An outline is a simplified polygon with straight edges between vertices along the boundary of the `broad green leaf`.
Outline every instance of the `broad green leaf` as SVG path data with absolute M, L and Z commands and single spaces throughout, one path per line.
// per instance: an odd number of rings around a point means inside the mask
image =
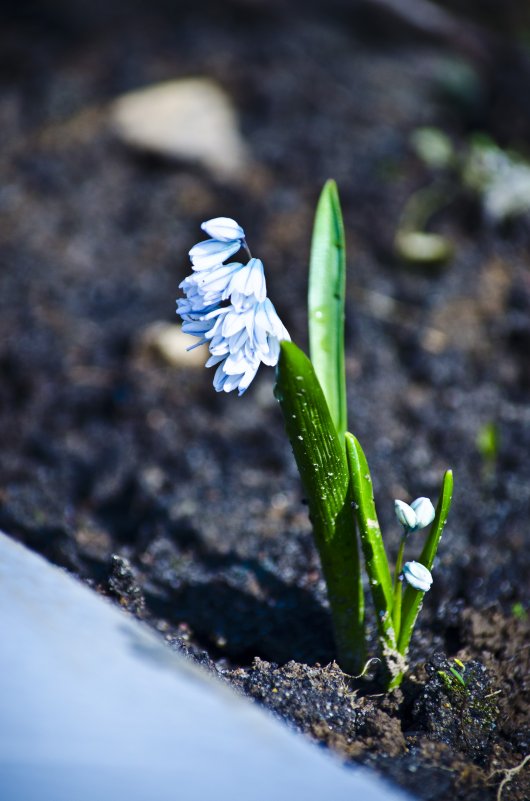
M 313 231 L 310 262 L 308 306 L 310 357 L 328 405 L 332 420 L 339 437 L 340 447 L 343 447 L 343 439 L 347 426 L 347 408 L 345 378 L 344 347 L 345 259 L 345 243 L 343 222 L 337 186 L 334 181 L 328 180 L 324 186 L 317 207 Z
M 360 564 L 355 526 L 351 514 L 351 490 L 345 454 L 341 445 L 322 390 L 310 360 L 293 342 L 282 342 L 277 371 L 275 394 L 281 406 L 287 431 L 308 501 L 310 516 L 326 582 L 335 631 L 339 663 L 346 672 L 357 673 L 362 669 L 364 654 L 364 600 L 360 571 Z
M 444 476 L 442 487 L 433 522 L 420 557 L 418 561 L 426 567 L 431 570 L 444 527 L 447 521 L 452 499 L 453 485 L 453 475 L 452 470 L 447 470 Z M 408 585 L 403 595 L 401 628 L 398 638 L 398 650 L 402 655 L 406 655 L 417 618 L 423 601 L 424 593 L 415 589 Z
M 357 519 L 366 569 L 377 618 L 378 629 L 386 661 L 392 658 L 396 648 L 396 636 L 394 632 L 392 618 L 393 591 L 391 576 L 375 507 L 372 482 L 366 457 L 356 437 L 346 432 L 346 449 L 353 494 L 355 515 Z M 392 665 L 388 665 L 392 672 Z

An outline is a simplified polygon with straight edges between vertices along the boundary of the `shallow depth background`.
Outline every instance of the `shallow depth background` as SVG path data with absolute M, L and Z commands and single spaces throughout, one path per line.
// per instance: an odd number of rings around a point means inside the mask
M 309 623 L 322 616 L 323 591 L 298 478 L 272 391 L 273 371 L 264 369 L 244 398 L 214 394 L 209 373 L 182 359 L 181 366 L 168 366 L 145 346 L 147 328 L 155 322 L 173 322 L 177 285 L 189 270 L 186 252 L 199 237 L 199 222 L 217 215 L 234 216 L 245 228 L 253 253 L 264 260 L 270 294 L 295 341 L 306 347 L 305 301 L 310 233 L 316 199 L 324 179 L 334 176 L 341 192 L 348 244 L 347 364 L 351 428 L 364 444 L 371 464 L 380 515 L 391 543 L 398 539 L 392 499 L 437 495 L 444 468 L 454 467 L 457 493 L 423 620 L 445 622 L 466 603 L 482 607 L 498 601 L 509 614 L 515 602 L 527 601 L 530 419 L 530 293 L 528 216 L 503 227 L 486 222 L 477 199 L 464 191 L 434 219 L 434 229 L 450 237 L 456 253 L 446 268 L 410 269 L 394 255 L 393 240 L 407 197 L 433 179 L 409 146 L 411 133 L 420 126 L 439 126 L 464 150 L 472 132 L 481 131 L 525 154 L 530 150 L 528 15 L 526 3 L 453 3 L 462 20 L 452 29 L 425 4 L 403 3 L 399 16 L 378 2 L 286 4 L 271 2 L 122 4 L 111 0 L 104 3 L 4 3 L 0 39 L 0 400 L 0 526 L 96 585 L 106 580 L 112 553 L 127 555 L 142 578 L 148 610 L 230 660 L 246 664 L 254 657 L 315 660 L 333 655 L 328 633 L 316 639 Z M 117 138 L 109 123 L 109 102 L 132 89 L 193 75 L 215 79 L 234 103 L 251 161 L 237 180 L 221 179 L 199 165 L 136 152 Z M 477 436 L 488 423 L 498 428 L 499 453 L 487 464 L 477 447 Z
M 418 0 L 315 0 L 301 4 L 274 2 L 20 2 L 3 2 L 0 37 L 0 526 L 153 625 L 170 642 L 298 728 L 350 758 L 374 766 L 426 801 L 494 801 L 501 777 L 528 753 L 528 652 L 524 608 L 528 603 L 530 480 L 527 456 L 530 450 L 530 216 L 495 224 L 485 214 L 481 198 L 464 187 L 457 170 L 436 172 L 421 162 L 410 141 L 418 127 L 433 126 L 447 134 L 462 159 L 477 131 L 528 158 L 530 151 L 530 14 L 527 2 L 455 2 L 438 6 Z M 234 216 L 244 227 L 253 253 L 265 262 L 269 294 L 296 342 L 306 348 L 307 265 L 314 208 L 322 183 L 331 176 L 339 183 L 348 242 L 347 355 L 350 425 L 368 453 L 384 535 L 393 553 L 399 536 L 392 500 L 437 495 L 445 468 L 455 470 L 455 500 L 412 648 L 412 667 L 402 694 L 388 698 L 359 681 L 353 689 L 330 663 L 334 654 L 325 592 L 296 469 L 273 393 L 273 370 L 263 368 L 244 398 L 215 394 L 210 373 L 182 348 L 168 360 L 165 335 L 179 333 L 173 309 L 179 283 L 189 271 L 187 251 L 201 237 L 199 222 L 218 215 Z M 191 78 L 213 80 L 233 109 L 247 159 L 230 164 L 211 102 L 168 128 L 195 146 L 197 117 L 213 138 L 217 167 L 132 147 L 113 127 L 113 101 L 131 90 Z M 409 265 L 396 255 L 394 241 L 410 197 L 437 179 L 453 198 L 430 219 L 428 228 L 450 240 L 455 254 L 445 265 Z M 438 650 L 471 665 L 462 707 L 443 687 Z M 528 775 L 521 773 L 508 787 L 512 801 L 528 798 Z M 141 115 L 167 137 L 168 127 L 152 110 Z M 486 431 L 496 431 L 497 446 L 478 446 Z M 408 559 L 422 547 L 412 539 Z

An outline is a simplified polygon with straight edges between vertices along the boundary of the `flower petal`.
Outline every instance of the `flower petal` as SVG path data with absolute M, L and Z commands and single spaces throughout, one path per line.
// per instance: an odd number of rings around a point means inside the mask
M 201 228 L 207 235 L 213 239 L 221 241 L 243 240 L 245 235 L 243 229 L 237 222 L 231 218 L 223 217 L 217 217 L 202 223 Z
M 222 391 L 225 383 L 227 379 L 227 375 L 223 372 L 223 361 L 218 367 L 214 375 L 213 384 L 215 391 L 218 392 Z
M 266 297 L 266 285 L 262 261 L 254 258 L 233 275 L 225 291 L 224 298 L 230 297 L 233 293 L 246 297 L 251 296 L 257 301 L 264 301 Z
M 417 518 L 414 509 L 406 503 L 400 500 L 395 500 L 395 513 L 398 520 L 406 529 L 411 530 L 415 529 L 417 524 Z
M 238 389 L 238 395 L 241 396 L 246 390 L 254 378 L 257 372 L 259 365 L 259 361 L 254 365 L 249 365 L 245 373 L 239 382 Z
M 226 242 L 213 239 L 209 239 L 199 243 L 192 247 L 189 254 L 194 270 L 204 270 L 221 264 L 240 249 L 241 245 L 240 240 Z
M 403 569 L 403 577 L 414 589 L 426 592 L 430 589 L 433 579 L 430 571 L 425 566 L 418 562 L 412 561 L 405 563 Z
M 237 388 L 242 377 L 241 373 L 236 375 L 227 375 L 223 385 L 223 390 L 226 392 L 230 392 Z
M 414 511 L 416 516 L 416 528 L 419 529 L 423 528 L 431 524 L 435 516 L 435 510 L 430 500 L 425 497 L 421 497 L 412 502 L 411 507 Z
M 213 366 L 219 365 L 219 363 L 223 361 L 225 357 L 221 356 L 210 356 L 206 362 L 205 365 L 206 368 L 209 368 Z
M 223 323 L 222 333 L 227 339 L 237 333 L 246 326 L 248 327 L 249 310 L 239 313 L 232 307 L 229 307 L 229 311 Z
M 262 362 L 268 366 L 275 366 L 278 362 L 279 357 L 280 353 L 280 345 L 278 339 L 275 337 L 268 337 L 268 353 L 262 355 Z

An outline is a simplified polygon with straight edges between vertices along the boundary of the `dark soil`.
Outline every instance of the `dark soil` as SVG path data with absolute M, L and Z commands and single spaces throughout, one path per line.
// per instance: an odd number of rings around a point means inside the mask
M 523 43 L 530 29 L 525 3 L 459 3 L 456 8 L 484 14 L 455 45 L 441 31 L 421 32 L 418 20 L 397 19 L 372 3 L 308 3 L 303 12 L 282 3 L 106 3 L 4 3 L 0 39 L 0 306 L 0 526 L 164 633 L 170 646 L 184 652 L 300 730 L 350 760 L 368 764 L 425 800 L 496 799 L 501 780 L 529 753 L 528 595 L 530 486 L 530 274 L 528 217 L 498 229 L 485 222 L 476 199 L 463 194 L 433 222 L 455 245 L 455 258 L 442 270 L 406 268 L 392 253 L 393 236 L 407 197 L 432 178 L 409 148 L 410 133 L 420 125 L 439 125 L 462 147 L 473 130 L 485 131 L 502 143 L 530 154 L 529 57 Z M 363 443 L 371 465 L 381 522 L 391 549 L 400 534 L 393 516 L 393 498 L 436 497 L 444 468 L 454 468 L 457 493 L 411 653 L 411 670 L 400 692 L 382 695 L 376 677 L 352 682 L 336 667 L 325 593 L 295 466 L 272 391 L 273 374 L 264 369 L 244 398 L 214 394 L 207 371 L 166 366 L 140 346 L 143 330 L 154 321 L 173 321 L 176 287 L 188 270 L 186 251 L 199 239 L 199 222 L 217 215 L 234 216 L 245 226 L 253 252 L 265 261 L 270 295 L 296 342 L 306 346 L 305 296 L 311 218 L 321 184 L 331 175 L 339 182 L 348 237 L 349 267 L 347 336 L 350 427 Z M 227 186 L 196 167 L 135 155 L 117 142 L 107 124 L 107 102 L 130 88 L 187 75 L 214 76 L 233 97 L 255 162 L 242 184 Z M 529 764 L 503 786 L 503 801 L 530 798 Z M 476 438 L 489 423 L 498 428 L 499 450 L 486 460 Z M 454 83 L 456 58 L 465 58 L 474 80 Z

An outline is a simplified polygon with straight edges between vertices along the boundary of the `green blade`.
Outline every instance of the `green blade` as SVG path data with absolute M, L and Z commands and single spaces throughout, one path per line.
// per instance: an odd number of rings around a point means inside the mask
M 335 428 L 338 434 L 341 448 L 347 425 L 347 411 L 344 354 L 345 252 L 344 230 L 340 203 L 336 183 L 329 179 L 324 186 L 318 202 L 313 231 L 310 262 L 308 306 L 310 357 L 328 405 Z
M 309 503 L 314 525 L 326 524 L 341 509 L 348 491 L 349 480 L 345 456 L 338 440 L 322 390 L 310 360 L 293 342 L 282 342 L 276 377 L 275 397 L 279 400 L 284 415 L 286 427 Z M 327 539 L 332 536 L 332 531 L 324 525 L 323 533 Z
M 339 665 L 347 672 L 358 673 L 362 669 L 364 656 L 364 603 L 356 532 L 351 513 L 351 492 L 345 453 L 340 444 L 325 398 L 310 360 L 293 342 L 282 342 L 277 371 L 275 394 L 281 405 L 287 431 L 308 501 L 310 516 L 326 582 L 335 631 Z
M 444 527 L 447 521 L 452 499 L 453 485 L 453 475 L 452 470 L 447 470 L 444 476 L 442 487 L 431 529 L 426 541 L 420 557 L 418 561 L 426 567 L 431 570 Z M 423 601 L 424 593 L 415 589 L 408 585 L 405 590 L 403 597 L 402 610 L 402 622 L 398 640 L 398 652 L 406 656 L 418 614 Z
M 346 449 L 355 507 L 355 513 L 358 523 L 362 548 L 372 596 L 376 612 L 379 635 L 387 665 L 393 674 L 394 653 L 396 649 L 396 636 L 394 632 L 392 618 L 393 592 L 391 576 L 377 516 L 373 494 L 373 488 L 367 460 L 358 440 L 351 433 L 346 433 Z

